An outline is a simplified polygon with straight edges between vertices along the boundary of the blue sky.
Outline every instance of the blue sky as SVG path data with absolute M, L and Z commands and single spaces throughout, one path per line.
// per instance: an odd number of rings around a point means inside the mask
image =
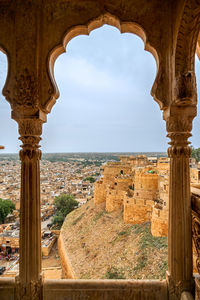
M 119 152 L 166 151 L 168 141 L 166 137 L 165 123 L 162 119 L 162 114 L 157 103 L 150 97 L 150 92 L 156 73 L 156 64 L 152 55 L 144 50 L 143 40 L 132 34 L 121 34 L 116 28 L 109 26 L 104 26 L 90 33 L 90 36 L 79 36 L 70 41 L 64 54 L 57 59 L 55 66 L 55 78 L 60 91 L 60 97 L 48 117 L 48 121 L 44 125 L 41 145 L 43 152 Z M 10 107 L 1 94 L 0 99 L 0 118 L 1 122 L 0 139 L 0 144 L 5 145 L 6 149 L 1 152 L 13 153 L 19 150 L 17 126 L 16 122 L 10 119 Z M 5 55 L 0 54 L 0 88 L 2 89 L 7 74 L 7 63 Z M 195 147 L 200 147 L 199 131 L 200 126 L 199 117 L 194 120 L 192 143 Z M 197 82 L 200 78 L 200 62 L 196 61 Z

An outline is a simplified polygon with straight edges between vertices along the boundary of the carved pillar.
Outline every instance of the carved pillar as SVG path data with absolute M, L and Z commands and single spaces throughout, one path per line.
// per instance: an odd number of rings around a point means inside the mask
M 20 252 L 19 273 L 19 277 L 17 280 L 17 299 L 37 300 L 42 299 L 41 276 L 41 229 L 40 196 L 40 166 L 41 152 L 39 148 L 40 137 L 42 133 L 42 121 L 38 119 L 27 119 L 18 119 L 20 139 L 22 142 L 22 150 L 20 151 L 21 169 L 21 184 L 20 207 Z
M 190 178 L 189 161 L 191 150 L 189 146 L 188 138 L 191 137 L 192 121 L 196 113 L 196 108 L 191 106 L 175 106 L 167 109 L 164 113 L 164 119 L 166 120 L 167 126 L 168 136 L 171 140 L 169 144 L 171 145 L 168 150 L 168 154 L 170 158 L 170 177 L 169 200 L 169 248 L 168 259 L 169 267 L 168 272 L 170 300 L 180 299 L 181 294 L 183 291 L 187 291 L 191 292 L 193 288 L 192 269 L 192 237 L 191 214 L 190 187 Z

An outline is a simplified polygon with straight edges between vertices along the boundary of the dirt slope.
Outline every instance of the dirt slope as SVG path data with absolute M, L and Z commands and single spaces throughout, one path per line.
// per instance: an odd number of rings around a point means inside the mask
M 84 279 L 93 279 L 118 278 L 125 279 L 132 278 L 137 279 L 150 278 L 165 278 L 165 272 L 167 268 L 167 238 L 156 238 L 151 236 L 150 229 L 150 224 L 138 225 L 128 225 L 123 223 L 122 211 L 107 213 L 103 205 L 95 206 L 92 200 L 69 214 L 66 218 L 62 228 L 62 233 L 68 255 L 70 259 L 77 278 Z

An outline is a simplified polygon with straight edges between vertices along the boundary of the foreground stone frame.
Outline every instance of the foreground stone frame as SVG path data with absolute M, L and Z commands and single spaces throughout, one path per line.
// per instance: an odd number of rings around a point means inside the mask
M 192 272 L 192 234 L 189 168 L 189 161 L 190 151 L 188 139 L 191 135 L 192 121 L 196 114 L 196 106 L 197 102 L 194 63 L 195 50 L 199 54 L 198 36 L 200 27 L 200 0 L 178 0 L 174 1 L 146 0 L 44 0 L 17 1 L 3 0 L 0 4 L 0 48 L 8 56 L 8 76 L 3 90 L 3 94 L 11 105 L 12 113 L 12 118 L 18 122 L 22 150 L 20 152 L 21 166 L 20 265 L 19 278 L 0 280 L 0 299 L 52 299 L 52 295 L 58 299 L 119 299 L 165 299 L 192 299 L 194 283 Z M 171 159 L 170 167 L 169 254 L 169 268 L 166 282 L 154 281 L 126 281 L 122 282 L 94 281 L 43 281 L 41 275 L 41 248 L 40 233 L 41 229 L 40 210 L 40 166 L 41 153 L 39 144 L 42 133 L 42 126 L 56 101 L 59 95 L 53 73 L 54 64 L 57 57 L 64 52 L 67 44 L 73 37 L 82 34 L 87 34 L 104 24 L 115 26 L 122 32 L 130 32 L 138 35 L 143 39 L 146 50 L 151 52 L 156 60 L 157 68 L 157 74 L 151 91 L 152 95 L 164 113 L 168 135 L 171 140 L 168 153 Z

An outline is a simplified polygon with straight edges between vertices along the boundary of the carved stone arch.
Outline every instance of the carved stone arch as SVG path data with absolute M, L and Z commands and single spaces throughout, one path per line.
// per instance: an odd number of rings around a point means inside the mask
M 6 48 L 6 47 L 0 44 L 0 52 L 1 52 L 6 55 L 7 61 L 7 73 L 6 78 L 3 89 L 4 89 L 4 88 L 6 85 L 9 77 L 10 71 L 10 66 L 9 68 L 10 64 L 10 60 L 9 53 Z M 3 91 L 4 90 L 1 91 L 4 95 Z M 1 70 L 1 66 L 0 64 L 0 68 Z
M 186 0 L 181 20 L 179 27 L 176 44 L 175 59 L 175 83 L 174 98 L 174 102 L 179 105 L 196 105 L 197 100 L 196 91 L 196 83 L 194 67 L 194 62 L 197 43 L 198 36 L 200 28 L 200 0 Z
M 66 51 L 66 47 L 69 41 L 75 37 L 79 35 L 89 35 L 91 31 L 92 31 L 104 25 L 108 25 L 116 27 L 121 33 L 132 33 L 137 35 L 143 40 L 144 44 L 144 49 L 152 54 L 156 62 L 157 69 L 157 73 L 151 92 L 152 96 L 159 105 L 162 110 L 163 106 L 163 103 L 156 94 L 156 90 L 159 84 L 159 81 L 161 77 L 160 59 L 160 55 L 159 50 L 152 46 L 148 39 L 147 35 L 145 31 L 142 26 L 134 22 L 121 22 L 120 19 L 114 16 L 109 13 L 106 13 L 93 20 L 89 21 L 89 23 L 85 25 L 81 25 L 75 26 L 66 31 L 64 35 L 61 40 L 60 44 L 55 46 L 50 52 L 48 56 L 48 60 L 47 62 L 49 73 L 49 78 L 52 86 L 50 90 L 51 92 L 51 96 L 46 104 L 44 108 L 46 112 L 50 112 L 58 97 L 59 97 L 59 93 L 54 76 L 54 64 L 59 55 Z

